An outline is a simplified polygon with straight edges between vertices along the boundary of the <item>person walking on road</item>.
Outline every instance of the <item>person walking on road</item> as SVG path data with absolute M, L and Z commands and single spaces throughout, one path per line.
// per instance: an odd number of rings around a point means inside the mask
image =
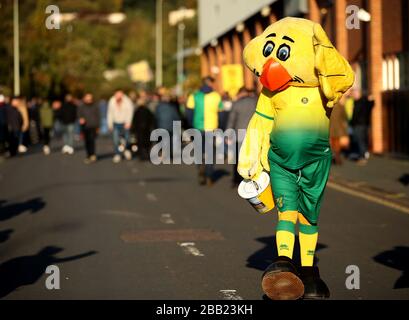
M 59 112 L 59 119 L 61 123 L 61 127 L 63 135 L 63 139 L 64 145 L 62 149 L 62 153 L 72 155 L 74 152 L 74 137 L 75 123 L 77 119 L 77 106 L 75 105 L 73 96 L 71 94 L 67 94 Z
M 213 131 L 218 129 L 218 121 L 219 119 L 218 114 L 223 108 L 222 99 L 219 93 L 216 92 L 214 88 L 215 84 L 215 79 L 211 77 L 205 77 L 201 88 L 193 94 L 189 96 L 186 108 L 193 110 L 193 117 L 192 122 L 193 128 L 200 130 L 202 137 L 202 162 L 199 166 L 198 174 L 199 178 L 199 184 L 211 186 L 213 183 L 214 163 L 214 159 L 206 159 L 206 144 L 214 145 L 214 138 Z
M 353 134 L 357 144 L 358 148 L 358 165 L 366 165 L 369 158 L 368 145 L 368 140 L 369 129 L 371 124 L 371 120 L 372 110 L 374 106 L 374 101 L 373 96 L 368 96 L 362 95 L 361 91 L 356 89 L 353 91 L 354 99 L 354 106 L 352 118 L 351 123 L 353 130 Z
M 141 161 L 145 161 L 149 159 L 149 153 L 151 144 L 150 137 L 151 133 L 155 126 L 155 119 L 153 113 L 149 110 L 147 106 L 142 104 L 137 107 L 134 115 L 132 128 L 137 140 L 138 152 Z
M 19 106 L 21 102 L 20 97 L 16 96 L 11 98 L 10 105 L 7 105 L 6 108 L 7 130 L 8 134 L 7 133 L 8 150 L 11 157 L 16 156 L 18 151 L 19 141 L 21 135 L 23 124 L 23 119 L 21 114 L 19 110 Z
M 18 152 L 21 153 L 26 153 L 28 149 L 26 145 L 28 137 L 27 135 L 29 128 L 29 116 L 26 101 L 24 98 L 20 97 L 17 101 L 17 108 L 21 115 L 22 122 L 22 126 L 20 131 L 19 134 L 19 139 Z
M 166 130 L 169 134 L 170 138 L 170 148 L 168 149 L 170 153 L 169 155 L 163 153 L 162 156 L 170 159 L 171 155 L 172 155 L 173 127 L 174 122 L 180 121 L 181 119 L 177 109 L 179 106 L 171 102 L 171 97 L 167 89 L 162 88 L 157 92 L 159 92 L 160 100 L 155 112 L 156 124 L 157 128 Z
M 331 114 L 330 123 L 330 143 L 333 154 L 334 162 L 337 165 L 342 165 L 342 157 L 341 153 L 343 149 L 349 148 L 348 122 L 347 115 L 345 109 L 345 103 L 346 99 L 344 96 L 337 105 L 333 109 Z
M 128 160 L 132 160 L 132 154 L 129 148 L 130 131 L 132 123 L 133 118 L 134 108 L 133 104 L 129 97 L 121 90 L 117 90 L 114 95 L 110 99 L 108 105 L 107 121 L 109 130 L 113 133 L 113 138 L 115 151 L 115 155 L 113 158 L 113 163 L 119 163 L 122 159 L 121 154 L 124 153 L 124 157 Z
M 51 151 L 50 147 L 50 143 L 51 131 L 53 127 L 54 121 L 54 114 L 53 110 L 48 102 L 44 101 L 46 102 L 43 102 L 39 109 L 39 115 L 41 131 L 42 131 L 41 134 L 43 142 L 43 152 L 45 155 L 49 155 Z
M 91 164 L 97 161 L 95 143 L 100 120 L 100 112 L 98 104 L 94 103 L 93 95 L 89 93 L 86 93 L 83 99 L 83 103 L 79 106 L 78 115 L 80 124 L 82 128 L 84 134 L 86 153 L 87 157 L 84 161 L 85 164 Z
M 237 100 L 234 102 L 228 118 L 226 129 L 233 129 L 235 132 L 235 141 L 230 141 L 230 143 L 236 143 L 235 156 L 235 163 L 233 168 L 233 172 L 232 187 L 237 187 L 240 182 L 243 180 L 237 171 L 237 167 L 239 151 L 244 139 L 244 135 L 241 137 L 239 134 L 239 130 L 246 130 L 250 120 L 255 111 L 257 103 L 257 97 L 249 95 L 249 91 L 244 87 L 239 90 L 237 97 Z

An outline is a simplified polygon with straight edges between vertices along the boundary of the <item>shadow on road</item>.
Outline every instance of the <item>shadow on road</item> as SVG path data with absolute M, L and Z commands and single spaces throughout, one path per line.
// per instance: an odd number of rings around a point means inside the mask
M 8 239 L 9 241 L 10 236 L 14 231 L 15 230 L 9 229 L 1 231 L 0 232 L 0 243 L 3 243 L 7 241 Z
M 229 176 L 230 174 L 231 173 L 223 169 L 217 169 L 216 171 L 215 169 L 213 176 L 213 180 L 215 183 L 220 180 L 225 176 Z
M 51 246 L 47 246 L 36 254 L 31 256 L 26 256 L 15 258 L 0 264 L 0 298 L 4 297 L 20 287 L 27 285 L 31 285 L 38 281 L 44 274 L 47 267 L 54 264 L 57 264 L 80 259 L 96 254 L 96 251 L 91 251 L 71 257 L 59 258 L 55 256 L 57 254 L 63 251 L 63 248 Z
M 276 238 L 275 236 L 263 237 L 255 239 L 262 243 L 266 246 L 254 253 L 247 259 L 247 268 L 253 268 L 258 270 L 263 271 L 270 265 L 277 256 L 276 242 Z M 294 254 L 293 258 L 296 264 L 300 265 L 299 245 L 298 236 L 296 236 L 294 250 Z M 323 249 L 327 248 L 327 245 L 322 244 L 318 242 L 316 252 L 317 252 Z M 318 264 L 319 259 L 315 256 L 315 264 Z
M 401 275 L 396 281 L 393 288 L 398 289 L 409 288 L 409 247 L 397 246 L 391 250 L 385 251 L 375 256 L 373 259 L 377 262 L 388 267 L 401 271 L 402 273 Z
M 401 183 L 405 186 L 409 186 L 409 174 L 405 174 L 403 175 L 398 179 L 400 183 Z
M 45 207 L 46 203 L 40 198 L 34 198 L 24 202 L 16 203 L 12 203 L 10 204 L 5 201 L 4 200 L 0 201 L 0 221 L 8 220 L 26 212 L 29 211 L 34 214 L 40 211 Z

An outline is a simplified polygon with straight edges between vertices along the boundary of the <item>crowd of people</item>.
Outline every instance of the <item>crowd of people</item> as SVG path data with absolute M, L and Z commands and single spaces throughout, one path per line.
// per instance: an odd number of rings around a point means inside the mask
M 83 141 L 86 152 L 85 164 L 89 164 L 97 161 L 96 140 L 98 136 L 111 134 L 113 143 L 113 163 L 119 163 L 122 159 L 131 160 L 137 146 L 141 159 L 145 160 L 149 159 L 150 133 L 158 124 L 163 125 L 162 115 L 166 115 L 166 111 L 156 112 L 157 107 L 160 111 L 170 107 L 173 114 L 178 116 L 180 112 L 179 106 L 177 102 L 164 94 L 160 96 L 156 93 L 149 95 L 144 92 L 127 95 L 119 88 L 108 101 L 103 100 L 95 101 L 93 94 L 88 92 L 79 98 L 67 93 L 62 100 L 56 99 L 49 101 L 39 98 L 34 98 L 28 101 L 23 97 L 19 96 L 7 97 L 0 94 L 0 156 L 11 157 L 27 153 L 28 148 L 41 144 L 43 153 L 48 156 L 52 150 L 50 143 L 55 140 L 55 147 L 62 144 L 61 153 L 67 155 L 74 155 L 76 141 Z M 180 117 L 173 116 L 169 121 L 178 120 Z
M 91 164 L 98 160 L 96 142 L 98 136 L 111 135 L 113 144 L 113 163 L 120 163 L 123 159 L 131 160 L 135 155 L 142 160 L 149 160 L 151 146 L 150 135 L 155 128 L 165 129 L 172 135 L 174 121 L 181 121 L 184 129 L 194 128 L 200 131 L 203 137 L 217 129 L 233 129 L 237 134 L 240 129 L 246 129 L 251 117 L 255 112 L 257 101 L 257 92 L 242 87 L 233 100 L 228 93 L 220 94 L 216 91 L 214 78 L 205 77 L 200 88 L 185 99 L 173 96 L 167 88 L 159 88 L 156 92 L 149 94 L 145 91 L 125 93 L 122 89 L 116 90 L 110 99 L 95 101 L 93 93 L 86 93 L 80 98 L 67 93 L 62 100 L 49 101 L 39 98 L 34 98 L 28 101 L 19 96 L 8 98 L 0 93 L 0 155 L 11 157 L 26 153 L 30 147 L 40 144 L 45 155 L 51 154 L 51 142 L 56 141 L 55 146 L 62 145 L 61 152 L 71 156 L 75 151 L 75 141 L 83 141 L 86 153 L 85 164 Z M 344 157 L 348 157 L 363 165 L 369 160 L 368 137 L 371 114 L 374 103 L 372 98 L 361 94 L 360 90 L 354 89 L 332 110 L 330 135 L 335 164 L 341 164 Z M 210 163 L 203 162 L 198 167 L 198 177 L 200 185 L 212 185 L 214 178 L 214 162 Z M 232 185 L 236 186 L 242 181 L 237 172 L 237 165 L 233 166 Z M 240 135 L 236 134 L 237 146 L 241 146 Z M 237 164 L 238 151 L 235 155 Z

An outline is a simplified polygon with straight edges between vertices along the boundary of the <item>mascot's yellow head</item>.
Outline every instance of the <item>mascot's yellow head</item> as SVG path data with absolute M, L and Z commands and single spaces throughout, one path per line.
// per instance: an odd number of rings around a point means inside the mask
M 287 17 L 271 25 L 259 36 L 253 39 L 244 49 L 244 60 L 249 69 L 259 77 L 263 86 L 273 92 L 282 91 L 290 86 L 309 87 L 315 87 L 320 86 L 328 101 L 328 106 L 332 107 L 353 84 L 354 80 L 354 74 L 349 64 L 338 52 L 331 43 L 322 27 L 318 24 L 306 19 Z

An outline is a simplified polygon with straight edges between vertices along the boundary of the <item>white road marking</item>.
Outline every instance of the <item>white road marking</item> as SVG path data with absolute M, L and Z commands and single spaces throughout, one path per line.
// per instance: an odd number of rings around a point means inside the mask
M 220 290 L 221 295 L 222 293 L 223 299 L 224 300 L 243 300 L 243 298 L 237 294 L 237 290 Z
M 175 224 L 175 221 L 172 219 L 171 214 L 162 214 L 161 217 L 160 221 L 165 224 Z
M 142 215 L 138 213 L 135 212 L 131 212 L 122 210 L 103 210 L 102 213 L 108 215 L 120 216 L 130 218 L 138 218 L 142 217 Z
M 154 195 L 156 194 L 151 193 L 147 193 L 146 196 L 149 201 L 156 202 L 158 200 L 156 196 Z
M 146 186 L 146 182 L 144 180 L 140 180 L 142 181 L 139 181 L 139 186 L 144 187 Z
M 140 171 L 136 168 L 132 168 L 131 172 L 134 174 L 140 173 L 138 172 Z
M 339 191 L 352 196 L 364 199 L 368 201 L 382 205 L 402 212 L 408 214 L 409 214 L 409 208 L 398 204 L 391 201 L 385 200 L 365 193 L 357 190 L 353 190 L 333 182 L 328 182 L 327 184 L 329 188 Z
M 195 243 L 191 242 L 185 242 L 183 243 L 178 243 L 179 246 L 182 247 L 183 251 L 188 255 L 198 256 L 199 257 L 204 256 L 204 253 L 203 255 L 197 247 L 196 249 Z

